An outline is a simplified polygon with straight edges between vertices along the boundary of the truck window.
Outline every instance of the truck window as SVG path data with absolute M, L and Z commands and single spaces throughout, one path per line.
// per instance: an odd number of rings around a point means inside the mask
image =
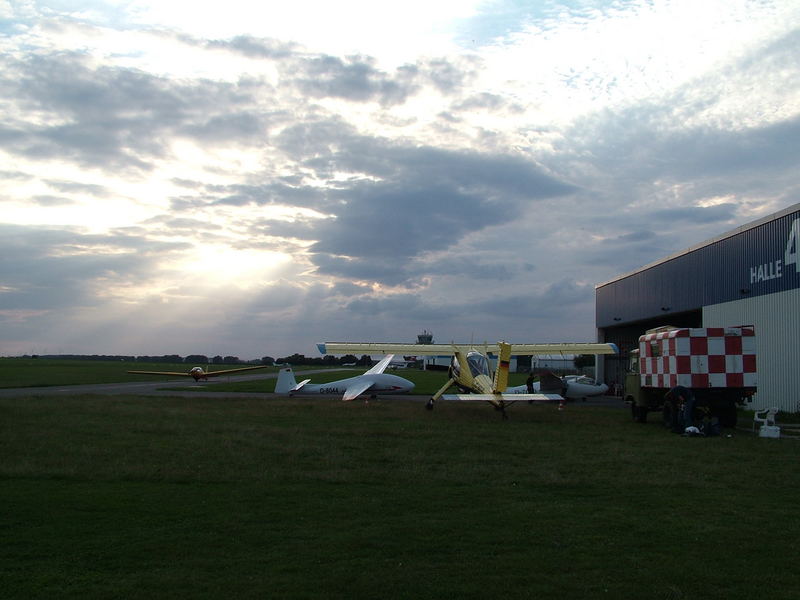
M 639 350 L 631 350 L 629 357 L 629 372 L 637 374 L 639 373 Z

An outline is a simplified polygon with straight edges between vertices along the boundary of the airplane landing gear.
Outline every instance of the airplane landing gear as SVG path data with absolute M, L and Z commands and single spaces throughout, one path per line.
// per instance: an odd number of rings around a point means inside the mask
M 429 410 L 433 410 L 434 406 L 434 401 L 431 397 L 426 404 L 426 409 Z

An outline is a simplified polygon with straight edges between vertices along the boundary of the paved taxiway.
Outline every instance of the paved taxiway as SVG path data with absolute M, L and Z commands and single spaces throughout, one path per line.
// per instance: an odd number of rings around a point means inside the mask
M 196 382 L 190 378 L 177 379 L 173 378 L 148 381 L 94 384 L 0 389 L 0 397 L 22 396 L 65 395 L 95 394 L 100 395 L 149 395 L 172 396 L 196 396 L 197 392 L 170 388 L 194 388 L 201 389 L 208 384 L 249 381 L 263 379 L 275 379 L 279 374 L 275 373 L 232 376 L 222 376 L 214 378 L 208 382 Z M 263 397 L 272 393 L 244 392 L 201 392 L 204 396 L 213 397 Z M 302 371 L 296 374 L 311 374 L 321 372 L 330 372 L 331 368 L 322 371 L 318 370 Z

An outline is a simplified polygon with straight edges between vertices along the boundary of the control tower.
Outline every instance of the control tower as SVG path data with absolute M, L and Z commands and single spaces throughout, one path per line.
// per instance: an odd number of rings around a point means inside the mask
M 433 334 L 424 329 L 423 332 L 417 336 L 417 344 L 433 344 Z

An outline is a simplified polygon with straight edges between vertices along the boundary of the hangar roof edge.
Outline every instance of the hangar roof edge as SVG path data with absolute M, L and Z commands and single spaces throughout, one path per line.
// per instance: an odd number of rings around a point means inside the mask
M 675 252 L 663 258 L 645 265 L 634 270 L 615 277 L 607 281 L 595 285 L 595 289 L 597 289 L 647 270 L 656 266 L 714 243 L 741 233 L 782 217 L 793 212 L 800 210 L 800 203 L 796 203 L 776 212 L 753 221 L 689 247 Z

